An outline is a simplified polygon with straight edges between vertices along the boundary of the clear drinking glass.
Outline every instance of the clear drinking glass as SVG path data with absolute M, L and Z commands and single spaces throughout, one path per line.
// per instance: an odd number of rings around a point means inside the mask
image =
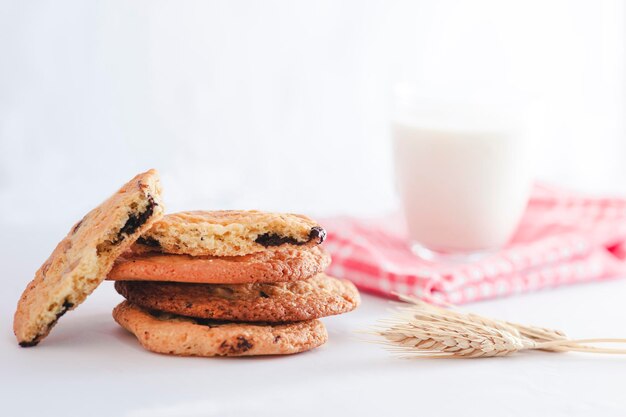
M 392 130 L 396 183 L 414 252 L 421 257 L 430 260 L 459 261 L 469 260 L 498 249 L 509 241 L 518 225 L 528 200 L 532 178 L 529 161 L 529 139 L 527 133 L 527 118 L 522 106 L 499 102 L 445 102 L 422 98 L 408 86 L 396 86 Z

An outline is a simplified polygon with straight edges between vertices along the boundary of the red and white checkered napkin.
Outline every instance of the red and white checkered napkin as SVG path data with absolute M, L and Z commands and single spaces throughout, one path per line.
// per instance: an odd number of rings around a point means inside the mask
M 614 198 L 591 198 L 538 184 L 534 189 L 528 206 L 515 237 L 507 247 L 496 253 L 473 263 L 447 266 L 421 260 L 411 252 L 399 218 L 364 220 L 342 217 L 322 221 L 328 232 L 327 246 L 334 260 L 328 270 L 329 274 L 351 280 L 362 290 L 390 297 L 393 293 L 408 294 L 435 301 L 439 300 L 456 304 L 581 282 L 598 281 L 626 274 L 626 200 Z

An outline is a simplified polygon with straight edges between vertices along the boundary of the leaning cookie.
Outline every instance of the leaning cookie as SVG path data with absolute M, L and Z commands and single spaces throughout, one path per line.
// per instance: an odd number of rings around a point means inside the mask
M 276 325 L 266 324 L 267 325 L 244 323 L 222 323 L 188 318 L 162 313 L 148 311 L 125 300 L 113 310 L 113 317 L 120 325 L 135 335 L 145 349 L 159 353 L 186 356 L 240 356 L 293 354 L 306 351 L 324 344 L 328 337 L 324 325 L 318 320 Z
M 276 323 L 308 320 L 350 312 L 360 304 L 359 292 L 351 282 L 331 277 L 324 274 L 320 274 L 308 280 L 284 283 L 228 285 L 192 284 L 126 281 L 115 282 L 115 289 L 128 300 L 137 305 L 149 309 L 198 318 L 253 322 L 269 322 Z
M 150 250 L 174 254 L 185 254 L 195 256 L 240 256 L 262 251 L 270 247 L 283 247 L 287 246 L 310 247 L 320 244 L 324 241 L 326 234 L 325 230 L 311 219 L 303 215 L 254 211 L 226 210 L 228 211 L 194 211 L 177 213 L 168 215 L 158 222 L 138 240 L 135 251 Z
M 330 263 L 330 256 L 326 250 L 321 247 L 305 248 L 274 248 L 248 255 L 227 257 L 176 255 L 156 253 L 148 253 L 137 255 L 130 252 L 123 255 L 117 259 L 107 278 L 111 280 L 166 281 L 189 283 L 222 284 L 236 284 L 266 282 L 278 282 L 302 280 L 312 277 L 326 269 Z
M 78 305 L 103 281 L 110 270 L 115 259 L 124 251 L 162 215 L 163 209 L 161 201 L 158 174 L 154 169 L 134 177 L 116 193 L 85 216 L 73 226 L 69 233 L 57 246 L 51 255 L 36 273 L 35 278 L 30 282 L 19 300 L 13 323 L 14 332 L 20 345 L 24 347 L 34 346 L 46 336 L 57 321 L 67 311 L 73 309 Z

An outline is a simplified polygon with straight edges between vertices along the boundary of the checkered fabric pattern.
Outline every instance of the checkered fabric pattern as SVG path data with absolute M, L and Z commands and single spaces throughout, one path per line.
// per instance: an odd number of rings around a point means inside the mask
M 603 280 L 626 275 L 626 200 L 615 198 L 594 198 L 538 184 L 533 191 L 526 211 L 516 234 L 509 245 L 498 252 L 471 263 L 446 266 L 422 260 L 412 253 L 398 216 L 369 220 L 344 217 L 327 219 L 321 223 L 328 229 L 328 239 L 326 245 L 334 260 L 328 270 L 329 274 L 351 280 L 364 291 L 390 297 L 395 293 L 417 296 L 425 300 L 459 304 L 577 283 Z

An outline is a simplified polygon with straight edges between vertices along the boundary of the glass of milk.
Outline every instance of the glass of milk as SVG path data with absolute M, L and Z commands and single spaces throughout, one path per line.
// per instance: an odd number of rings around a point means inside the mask
M 529 164 L 529 141 L 527 135 L 527 120 L 520 106 L 499 102 L 438 102 L 419 97 L 407 86 L 397 86 L 395 93 L 395 105 L 392 127 L 396 182 L 414 252 L 423 258 L 433 260 L 466 261 L 493 251 L 507 244 L 517 227 L 527 203 L 532 179 Z

